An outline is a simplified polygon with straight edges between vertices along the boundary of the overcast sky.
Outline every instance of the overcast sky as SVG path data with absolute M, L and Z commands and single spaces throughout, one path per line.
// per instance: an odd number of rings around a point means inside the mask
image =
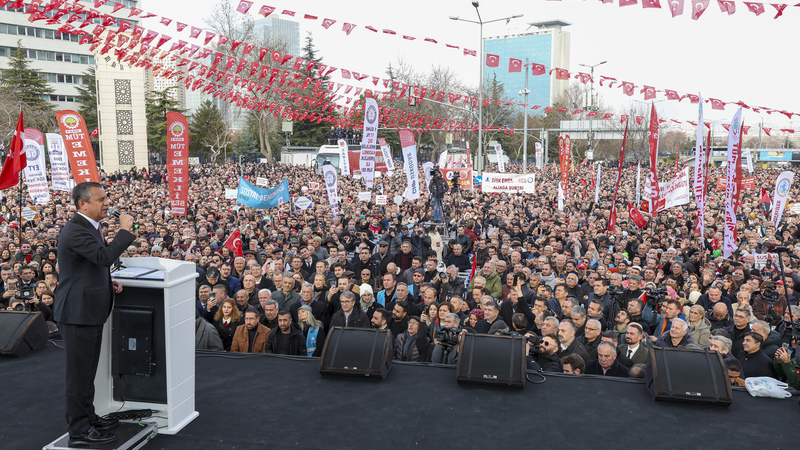
M 484 26 L 485 37 L 526 31 L 528 22 L 560 20 L 572 23 L 567 29 L 571 34 L 570 72 L 578 72 L 580 63 L 593 64 L 607 60 L 595 73 L 621 80 L 676 90 L 680 93 L 700 93 L 704 96 L 800 113 L 800 94 L 796 86 L 798 63 L 796 45 L 800 32 L 800 7 L 789 6 L 782 17 L 774 20 L 775 10 L 765 2 L 766 12 L 757 17 L 738 1 L 735 15 L 722 14 L 715 0 L 696 22 L 689 17 L 690 1 L 683 16 L 673 19 L 668 9 L 642 9 L 641 5 L 623 7 L 594 0 L 544 1 L 482 0 L 480 10 L 484 21 L 516 14 L 525 14 L 507 25 L 504 21 Z M 262 4 L 296 11 L 302 38 L 311 30 L 325 63 L 384 78 L 386 67 L 402 58 L 422 71 L 428 71 L 435 64 L 447 65 L 457 71 L 465 83 L 478 85 L 480 57 L 462 56 L 462 51 L 424 42 L 426 37 L 479 51 L 479 31 L 477 25 L 449 20 L 449 16 L 478 19 L 470 0 L 409 0 L 393 2 L 380 1 L 328 0 L 256 1 L 248 14 L 255 19 Z M 203 20 L 220 0 L 164 1 L 144 0 L 143 9 L 197 26 L 204 26 Z M 696 120 L 697 108 L 686 99 L 680 103 L 669 101 L 656 104 L 661 116 L 681 120 Z M 745 123 L 753 125 L 763 120 L 766 126 L 800 129 L 800 117 L 791 122 L 783 115 L 756 114 L 745 109 Z M 619 112 L 632 102 L 616 88 L 609 89 L 594 83 L 605 103 Z M 724 111 L 713 111 L 706 105 L 706 119 L 728 123 L 738 107 L 730 104 Z M 395 30 L 399 36 L 377 34 L 364 29 L 368 25 Z M 342 30 L 342 22 L 354 23 L 358 26 L 348 37 Z M 323 17 L 338 21 L 326 31 L 321 25 Z M 188 38 L 188 29 L 177 34 L 173 22 L 171 36 Z M 303 20 L 303 14 L 317 15 L 319 20 Z M 402 34 L 417 37 L 415 41 L 402 40 Z M 634 99 L 643 100 L 638 87 Z M 333 81 L 342 81 L 336 71 Z M 236 6 L 240 0 L 229 0 Z

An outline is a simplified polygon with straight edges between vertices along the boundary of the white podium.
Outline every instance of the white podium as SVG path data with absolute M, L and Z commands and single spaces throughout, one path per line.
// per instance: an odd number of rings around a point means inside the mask
M 153 271 L 139 276 L 128 274 L 113 277 L 123 285 L 123 291 L 115 297 L 114 311 L 105 326 L 100 359 L 96 379 L 95 406 L 97 414 L 102 416 L 111 412 L 139 409 L 150 409 L 155 411 L 151 420 L 158 422 L 158 433 L 175 434 L 200 414 L 195 409 L 195 280 L 197 276 L 195 264 L 162 258 L 149 257 L 145 258 L 122 258 L 122 264 L 129 269 L 142 268 L 141 272 Z

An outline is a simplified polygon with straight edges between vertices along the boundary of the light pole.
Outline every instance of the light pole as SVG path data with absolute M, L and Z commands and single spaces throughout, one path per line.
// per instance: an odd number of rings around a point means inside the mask
M 525 65 L 525 88 L 518 93 L 524 97 L 523 105 L 525 105 L 523 108 L 524 113 L 523 136 L 524 136 L 523 143 L 523 174 L 527 174 L 527 143 L 528 117 L 527 113 L 528 99 L 528 95 L 530 94 L 530 90 L 528 87 L 528 58 L 526 58 Z
M 598 66 L 607 63 L 607 61 L 603 61 L 594 65 L 578 64 L 581 66 L 590 68 L 590 112 L 594 112 L 595 110 L 593 91 L 594 77 L 594 69 Z M 587 153 L 591 151 L 592 158 L 593 160 L 593 135 L 592 126 L 593 116 L 589 116 L 589 129 L 588 138 Z
M 451 20 L 461 21 L 478 24 L 480 31 L 480 55 L 479 59 L 480 69 L 479 92 L 479 104 L 478 123 L 479 127 L 478 134 L 478 171 L 482 173 L 483 167 L 482 112 L 483 95 L 484 67 L 485 63 L 484 56 L 483 24 L 485 24 L 522 17 L 524 14 L 518 14 L 507 17 L 495 19 L 487 21 L 483 21 L 480 15 L 478 1 L 473 1 L 472 5 L 475 9 L 478 17 L 478 21 L 464 19 L 457 16 L 449 16 Z

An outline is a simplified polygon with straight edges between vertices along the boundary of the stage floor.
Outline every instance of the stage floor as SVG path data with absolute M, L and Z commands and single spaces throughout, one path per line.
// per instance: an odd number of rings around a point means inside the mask
M 734 390 L 733 404 L 729 408 L 653 401 L 641 380 L 618 380 L 588 376 L 548 375 L 545 384 L 527 384 L 524 390 L 456 384 L 454 369 L 395 363 L 385 380 L 325 377 L 318 374 L 319 359 L 296 360 L 272 356 L 197 353 L 196 408 L 201 415 L 176 436 L 159 435 L 144 447 L 148 449 L 341 449 L 422 449 L 528 447 L 558 447 L 614 449 L 630 444 L 651 449 L 698 448 L 740 448 L 752 445 L 773 449 L 795 449 L 800 435 L 796 422 L 800 409 L 796 396 L 786 400 L 754 398 L 742 389 Z M 63 433 L 65 425 L 63 401 L 64 351 L 51 342 L 45 349 L 20 358 L 0 358 L 2 380 L 0 449 L 39 449 Z

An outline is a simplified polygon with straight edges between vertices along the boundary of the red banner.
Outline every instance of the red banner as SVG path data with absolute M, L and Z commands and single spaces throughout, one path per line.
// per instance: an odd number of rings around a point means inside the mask
M 657 205 L 660 197 L 659 186 L 657 171 L 658 146 L 659 138 L 659 125 L 657 113 L 654 104 L 651 104 L 651 110 L 649 128 L 649 145 L 650 167 L 649 183 L 650 185 L 650 201 L 651 205 Z M 657 208 L 650 207 L 654 217 L 657 213 Z
M 451 181 L 453 173 L 458 173 L 459 177 L 458 180 L 458 184 L 460 189 L 474 189 L 473 181 L 474 181 L 472 174 L 472 169 L 468 167 L 463 168 L 439 169 L 443 177 L 448 183 L 451 187 L 452 185 Z
M 86 124 L 82 116 L 77 112 L 70 110 L 63 110 L 56 113 L 56 116 L 67 153 L 72 174 L 76 184 L 89 181 L 100 182 L 99 175 Z
M 563 137 L 559 137 L 559 154 L 560 162 L 561 184 L 565 199 L 568 197 L 568 181 L 571 146 L 571 141 L 568 135 Z
M 186 216 L 187 212 L 189 168 L 188 157 L 189 132 L 187 119 L 182 114 L 172 111 L 166 112 L 167 120 L 167 171 L 171 212 L 173 216 Z
M 627 137 L 628 126 L 626 121 L 626 127 L 624 132 L 622 145 L 620 153 L 618 171 L 610 212 L 609 220 L 607 228 L 608 232 L 615 232 L 615 226 L 617 218 L 616 207 L 617 193 L 618 193 L 622 170 L 624 162 L 625 144 Z
M 746 177 L 741 179 L 741 190 L 750 190 L 752 191 L 756 189 L 756 184 L 755 177 Z M 717 190 L 724 191 L 726 190 L 727 177 L 719 177 L 716 186 Z

